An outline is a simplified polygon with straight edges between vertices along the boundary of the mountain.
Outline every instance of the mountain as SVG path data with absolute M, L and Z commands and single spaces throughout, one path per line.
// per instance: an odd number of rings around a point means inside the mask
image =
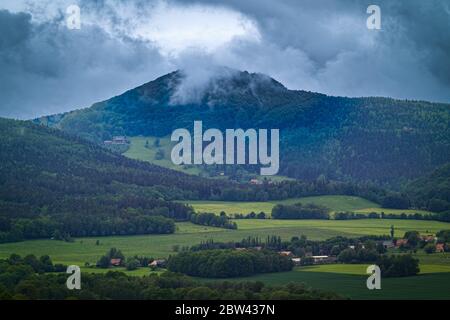
M 280 128 L 280 174 L 307 180 L 314 180 L 321 176 L 337 180 L 368 181 L 396 186 L 426 174 L 450 160 L 450 105 L 419 101 L 397 100 L 386 98 L 357 98 L 335 97 L 305 91 L 289 90 L 277 81 L 264 75 L 219 68 L 214 73 L 202 78 L 182 71 L 173 72 L 108 100 L 97 103 L 88 108 L 41 118 L 34 121 L 98 142 L 109 139 L 115 135 L 136 136 L 140 135 L 162 137 L 170 134 L 175 128 L 192 128 L 194 120 L 203 120 L 203 128 Z

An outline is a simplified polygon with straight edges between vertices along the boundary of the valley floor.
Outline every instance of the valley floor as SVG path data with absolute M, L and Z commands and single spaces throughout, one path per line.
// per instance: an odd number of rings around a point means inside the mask
M 105 272 L 111 270 L 123 271 L 130 275 L 139 276 L 149 275 L 151 271 L 147 268 L 140 268 L 134 271 L 127 271 L 123 268 L 99 269 L 85 266 L 86 262 L 92 265 L 112 247 L 119 249 L 128 257 L 136 255 L 157 258 L 165 258 L 176 253 L 184 246 L 191 246 L 207 240 L 222 241 L 239 241 L 250 236 L 264 239 L 270 235 L 276 235 L 288 241 L 293 236 L 305 235 L 311 240 L 324 240 L 336 236 L 357 237 L 365 235 L 389 235 L 392 224 L 395 229 L 395 237 L 402 237 L 406 231 L 416 230 L 423 234 L 434 234 L 441 230 L 450 229 L 450 223 L 432 221 L 375 219 L 353 220 L 305 220 L 243 219 L 234 221 L 238 224 L 238 230 L 223 229 L 196 225 L 189 222 L 176 223 L 177 229 L 174 234 L 164 235 L 116 236 L 76 238 L 73 242 L 51 240 L 34 240 L 0 244 L 0 259 L 7 258 L 13 253 L 23 256 L 31 253 L 37 256 L 49 255 L 55 263 L 72 264 L 80 266 L 84 272 Z M 299 267 L 290 272 L 266 274 L 230 280 L 238 280 L 261 281 L 273 285 L 291 282 L 302 283 L 312 288 L 336 292 L 346 297 L 357 299 L 450 299 L 450 254 L 437 254 L 427 255 L 421 252 L 415 255 L 420 261 L 421 274 L 415 277 L 382 279 L 382 291 L 369 291 L 366 287 L 366 265 L 356 265 L 340 264 Z M 308 202 L 325 205 L 334 211 L 339 210 L 364 211 L 369 212 L 373 209 L 389 212 L 366 199 L 344 196 L 325 196 L 287 200 L 283 203 Z M 259 211 L 270 211 L 275 202 L 246 203 L 216 202 L 191 202 L 195 209 L 218 213 L 223 210 L 229 213 Z M 214 281 L 208 278 L 201 281 Z
M 74 264 L 84 266 L 85 262 L 94 263 L 108 250 L 113 247 L 120 249 L 126 256 L 141 255 L 157 258 L 163 258 L 176 253 L 173 246 L 190 246 L 212 238 L 216 241 L 239 241 L 249 236 L 257 236 L 264 240 L 268 235 L 276 235 L 287 240 L 294 236 L 306 235 L 311 240 L 324 240 L 336 236 L 358 237 L 364 235 L 388 235 L 391 225 L 395 225 L 395 235 L 401 238 L 406 231 L 416 230 L 422 233 L 435 233 L 441 230 L 450 228 L 450 224 L 436 221 L 392 220 L 373 219 L 340 221 L 330 220 L 275 220 L 271 219 L 261 220 L 252 219 L 250 220 L 235 220 L 238 225 L 238 230 L 231 230 L 195 225 L 188 222 L 177 223 L 177 229 L 176 234 L 160 235 L 119 236 L 78 238 L 73 242 L 68 242 L 53 240 L 32 240 L 20 242 L 0 244 L 0 258 L 5 258 L 14 253 L 21 255 L 34 254 L 38 256 L 47 254 L 51 256 L 55 263 Z M 99 239 L 99 245 L 95 244 Z

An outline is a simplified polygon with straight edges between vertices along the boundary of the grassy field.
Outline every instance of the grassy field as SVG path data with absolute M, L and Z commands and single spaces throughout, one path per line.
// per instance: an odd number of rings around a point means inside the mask
M 383 212 L 386 214 L 392 214 L 399 215 L 403 213 L 408 214 L 413 214 L 417 213 L 422 214 L 433 214 L 433 212 L 428 211 L 424 210 L 410 209 L 395 209 L 376 207 L 372 207 L 374 208 L 367 208 L 359 209 L 355 210 L 355 212 L 360 213 L 368 213 L 366 214 L 373 212 L 379 213 Z
M 237 220 L 239 230 L 229 230 L 195 225 L 187 222 L 177 223 L 177 233 L 169 235 L 146 235 L 78 238 L 73 242 L 66 242 L 54 240 L 33 240 L 14 243 L 0 244 L 0 258 L 7 258 L 12 252 L 23 256 L 31 253 L 38 256 L 48 254 L 53 258 L 54 262 L 84 266 L 85 262 L 94 263 L 108 250 L 113 247 L 120 249 L 126 256 L 141 255 L 157 258 L 162 258 L 174 253 L 173 246 L 189 246 L 211 239 L 218 241 L 238 241 L 249 236 L 257 236 L 263 239 L 269 235 L 278 235 L 285 239 L 289 239 L 293 236 L 305 235 L 311 239 L 322 240 L 339 235 L 351 237 L 366 235 L 385 235 L 389 234 L 391 223 L 394 224 L 397 236 L 403 236 L 404 232 L 411 230 L 417 230 L 423 233 L 434 233 L 443 229 L 449 229 L 450 225 L 446 223 L 433 221 L 389 220 L 357 220 L 345 221 L 323 220 Z M 96 246 L 96 240 L 100 240 L 100 244 Z
M 184 173 L 198 175 L 201 171 L 198 167 L 192 166 L 184 166 L 174 165 L 171 160 L 171 150 L 174 144 L 171 142 L 169 137 L 165 137 L 159 138 L 160 142 L 160 146 L 156 148 L 155 143 L 156 137 L 129 137 L 130 143 L 130 147 L 124 154 L 124 156 L 134 159 L 151 162 L 157 165 L 176 170 L 186 172 Z M 155 158 L 158 149 L 161 149 L 164 154 L 164 158 L 159 160 Z M 148 147 L 146 147 L 147 141 L 148 143 Z
M 269 215 L 273 207 L 277 204 L 293 204 L 299 202 L 306 204 L 307 203 L 311 203 L 328 207 L 334 212 L 345 211 L 350 211 L 364 213 L 376 212 L 381 213 L 381 212 L 399 214 L 404 212 L 407 214 L 416 213 L 432 213 L 421 210 L 402 210 L 382 208 L 377 204 L 361 197 L 340 195 L 329 195 L 325 196 L 316 196 L 290 199 L 279 201 L 255 202 L 236 202 L 214 201 L 191 201 L 187 202 L 197 211 L 202 212 L 213 212 L 219 214 L 222 210 L 228 214 L 232 214 L 236 213 L 247 214 L 253 211 L 257 213 L 262 211 Z
M 172 148 L 176 143 L 171 141 L 169 136 L 158 138 L 150 136 L 146 137 L 140 136 L 135 137 L 130 137 L 130 147 L 123 155 L 130 158 L 150 162 L 157 165 L 171 169 L 181 171 L 188 174 L 210 176 L 201 166 L 191 165 L 174 165 L 171 160 L 171 152 Z M 265 178 L 277 182 L 287 180 L 292 180 L 292 179 L 284 176 L 276 175 L 274 176 L 268 176 Z M 165 158 L 157 160 L 156 155 L 158 149 L 162 150 Z M 220 179 L 227 179 L 223 176 L 214 176 L 211 178 Z M 159 146 L 155 146 L 155 140 L 160 140 Z
M 296 228 L 300 231 L 304 230 L 309 231 L 315 230 L 324 234 L 331 233 L 335 233 L 343 235 L 359 236 L 368 235 L 389 235 L 390 226 L 394 224 L 395 236 L 402 237 L 406 231 L 416 230 L 423 234 L 434 233 L 440 230 L 447 229 L 450 227 L 448 223 L 433 221 L 401 220 L 372 219 L 356 220 L 281 220 L 267 219 L 263 220 L 253 219 L 247 219 L 243 220 L 236 220 L 239 231 L 250 230 L 254 230 L 263 229 L 269 231 L 270 229 L 277 230 L 285 228 Z
M 320 196 L 296 198 L 278 201 L 256 202 L 237 202 L 215 201 L 189 201 L 188 204 L 192 205 L 195 210 L 201 212 L 213 212 L 219 214 L 222 210 L 228 214 L 240 213 L 247 214 L 253 211 L 257 213 L 262 211 L 269 215 L 273 207 L 277 204 L 294 204 L 299 202 L 306 203 L 312 203 L 325 206 L 329 208 L 333 211 L 351 211 L 362 210 L 368 208 L 377 207 L 377 204 L 368 200 L 359 197 L 351 196 L 329 195 L 327 196 Z
M 6 258 L 13 252 L 21 255 L 34 254 L 38 256 L 49 254 L 55 263 L 72 264 L 79 265 L 84 272 L 105 272 L 111 270 L 123 271 L 129 275 L 140 276 L 148 275 L 152 272 L 147 268 L 140 268 L 134 271 L 127 271 L 123 268 L 98 269 L 85 266 L 85 262 L 93 264 L 112 247 L 118 248 L 128 257 L 136 255 L 158 258 L 163 258 L 176 253 L 173 246 L 190 246 L 209 239 L 217 241 L 237 241 L 249 236 L 264 238 L 268 235 L 278 235 L 285 239 L 303 234 L 312 239 L 323 240 L 337 235 L 353 237 L 365 235 L 388 235 L 392 223 L 395 227 L 396 236 L 402 236 L 406 231 L 417 230 L 423 233 L 435 233 L 440 230 L 450 228 L 450 224 L 435 221 L 391 220 L 354 220 L 346 221 L 324 220 L 236 220 L 239 230 L 229 230 L 195 225 L 188 222 L 178 223 L 176 234 L 162 235 L 123 236 L 78 238 L 73 243 L 54 240 L 37 240 L 0 244 L 0 258 Z M 336 292 L 346 297 L 357 299 L 450 299 L 450 254 L 431 254 L 419 253 L 415 256 L 421 260 L 421 274 L 415 277 L 382 279 L 382 291 L 369 291 L 366 287 L 365 265 L 326 265 L 296 268 L 290 272 L 266 274 L 232 280 L 262 281 L 271 285 L 281 284 L 291 282 L 303 283 L 313 288 Z M 97 246 L 97 240 L 101 241 Z

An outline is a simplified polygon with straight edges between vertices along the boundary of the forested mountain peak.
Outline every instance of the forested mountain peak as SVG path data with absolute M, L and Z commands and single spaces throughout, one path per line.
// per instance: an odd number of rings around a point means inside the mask
M 194 120 L 203 120 L 203 128 L 280 128 L 280 152 L 281 158 L 280 173 L 294 178 L 313 179 L 323 175 L 331 179 L 399 183 L 404 180 L 414 179 L 446 163 L 450 157 L 450 105 L 418 101 L 398 100 L 387 98 L 352 98 L 327 96 L 322 94 L 288 89 L 275 80 L 265 75 L 219 67 L 205 70 L 179 70 L 163 76 L 108 100 L 97 103 L 88 108 L 67 113 L 40 118 L 36 122 L 55 127 L 100 143 L 116 135 L 139 136 L 168 136 L 175 128 L 192 128 Z

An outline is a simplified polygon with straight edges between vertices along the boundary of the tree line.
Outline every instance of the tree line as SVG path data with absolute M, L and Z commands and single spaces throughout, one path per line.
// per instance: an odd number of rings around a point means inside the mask
M 217 250 L 210 250 L 182 252 L 169 258 L 167 266 L 168 270 L 175 272 L 180 272 L 192 276 L 212 278 L 223 278 L 243 276 L 247 276 L 259 273 L 290 271 L 293 267 L 292 261 L 287 257 L 282 256 L 277 253 L 269 251 L 245 250 L 239 250 L 219 249 Z
M 67 277 L 66 266 L 55 265 L 51 268 L 51 259 L 46 256 L 37 260 L 42 261 L 42 268 L 36 262 L 36 258 L 22 258 L 13 254 L 11 257 L 0 261 L 0 300 L 60 300 L 69 299 L 92 300 L 122 300 L 127 299 L 142 300 L 255 300 L 296 299 L 300 300 L 309 299 L 340 299 L 339 295 L 308 288 L 301 284 L 290 283 L 286 285 L 268 286 L 261 282 L 223 282 L 217 281 L 206 283 L 196 281 L 184 275 L 165 272 L 161 275 L 151 274 L 145 277 L 128 276 L 121 272 L 108 272 L 101 274 L 82 273 L 82 290 L 69 290 L 66 286 Z
M 272 218 L 275 219 L 329 219 L 329 209 L 324 206 L 322 206 L 310 203 L 304 205 L 301 203 L 297 203 L 293 205 L 276 204 L 272 209 Z
M 193 213 L 190 217 L 190 221 L 195 224 L 209 226 L 217 227 L 221 228 L 237 230 L 237 224 L 234 222 L 230 221 L 230 220 L 225 214 L 217 215 L 214 213 Z

